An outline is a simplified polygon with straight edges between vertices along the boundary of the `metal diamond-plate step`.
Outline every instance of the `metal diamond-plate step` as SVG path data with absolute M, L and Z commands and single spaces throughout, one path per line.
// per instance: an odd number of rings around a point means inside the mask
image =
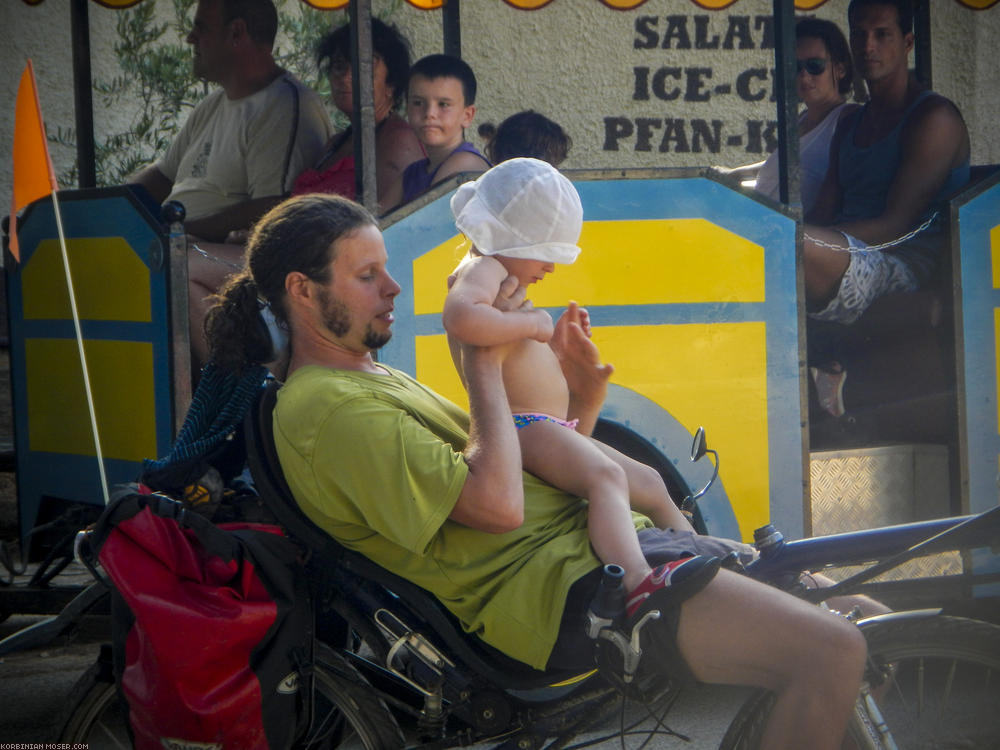
M 903 523 L 948 515 L 948 455 L 946 446 L 930 445 L 897 445 L 853 450 L 816 452 L 811 455 L 810 469 L 813 527 L 813 535 L 836 533 Z
M 910 445 L 883 446 L 865 449 L 815 452 L 811 454 L 810 469 L 813 535 L 841 533 L 940 517 L 948 514 L 948 454 L 946 446 L 916 444 Z M 948 553 L 914 560 L 887 573 L 881 580 L 953 574 L 963 571 L 959 553 Z M 849 571 L 843 569 L 834 577 L 841 578 Z

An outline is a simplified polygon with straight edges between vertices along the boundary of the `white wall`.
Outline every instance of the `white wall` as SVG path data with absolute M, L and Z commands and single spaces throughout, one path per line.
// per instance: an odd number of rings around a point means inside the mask
M 499 0 L 467 0 L 462 5 L 463 49 L 480 82 L 476 123 L 497 122 L 520 109 L 533 108 L 558 121 L 574 139 L 567 168 L 688 166 L 743 163 L 760 158 L 761 134 L 775 117 L 769 86 L 774 51 L 766 47 L 761 25 L 772 10 L 771 0 L 740 0 L 724 11 L 707 11 L 689 0 L 650 0 L 631 12 L 614 11 L 596 0 L 555 0 L 538 11 L 520 11 Z M 1000 6 L 975 12 L 954 1 L 939 0 L 931 5 L 935 88 L 960 105 L 972 133 L 973 163 L 1000 163 L 1000 84 L 997 79 L 996 46 L 1000 36 Z M 32 7 L 17 0 L 0 0 L 0 133 L 0 154 L 11 154 L 15 89 L 26 58 L 33 58 L 39 84 L 42 109 L 49 131 L 74 125 L 69 1 L 49 0 Z M 391 18 L 407 32 L 417 56 L 441 50 L 441 12 L 418 10 L 398 0 L 375 0 L 376 11 L 396 7 Z M 115 12 L 92 2 L 89 7 L 94 78 L 109 79 L 114 73 Z M 659 43 L 671 20 L 674 28 L 686 27 L 694 47 L 701 28 L 714 49 L 663 49 Z M 109 111 L 95 98 L 95 120 L 98 134 L 127 119 L 127 113 Z M 847 0 L 828 0 L 815 14 L 845 24 Z M 649 68 L 649 99 L 635 100 L 636 68 Z M 10 166 L 0 170 L 0 214 L 10 205 Z M 73 150 L 52 146 L 57 173 L 72 164 Z M 750 49 L 739 49 L 740 34 L 732 50 L 724 48 L 728 29 L 745 30 Z M 679 86 L 677 99 L 658 99 L 652 83 L 662 68 L 660 92 L 669 96 Z M 632 134 L 609 139 L 609 120 Z M 658 42 L 654 49 L 636 48 L 636 40 Z M 169 0 L 155 0 L 162 15 L 170 11 Z M 743 98 L 763 92 L 765 98 L 754 103 Z M 344 18 L 343 12 L 333 12 L 331 22 Z M 672 77 L 675 68 L 681 69 L 681 81 Z

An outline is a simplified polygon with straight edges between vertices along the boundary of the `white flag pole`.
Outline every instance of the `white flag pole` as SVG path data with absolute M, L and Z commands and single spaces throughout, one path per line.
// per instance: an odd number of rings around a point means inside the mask
M 82 331 L 71 273 L 64 231 L 56 191 L 51 191 L 52 198 L 69 298 L 71 308 L 83 377 L 84 386 L 89 413 L 104 502 L 106 507 L 109 503 L 109 490 L 105 470 L 91 385 L 85 352 Z

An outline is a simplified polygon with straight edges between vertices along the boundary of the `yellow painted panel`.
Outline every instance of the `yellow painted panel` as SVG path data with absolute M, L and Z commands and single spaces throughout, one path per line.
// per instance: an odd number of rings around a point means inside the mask
M 593 221 L 584 223 L 580 244 L 582 252 L 575 264 L 557 267 L 556 271 L 531 290 L 529 295 L 537 306 L 561 306 L 572 298 L 586 305 L 633 305 L 714 302 L 755 302 L 765 300 L 764 248 L 704 219 L 675 219 L 667 220 Z M 419 314 L 438 313 L 443 309 L 447 277 L 462 256 L 463 237 L 457 236 L 414 261 L 415 312 Z
M 446 336 L 442 335 L 415 336 L 416 378 L 436 392 L 464 409 L 468 409 L 468 399 L 467 394 L 452 360 Z
M 990 232 L 990 253 L 992 265 L 993 284 L 993 288 L 997 289 L 1000 288 L 1000 225 L 992 228 Z
M 414 314 L 426 314 L 441 313 L 447 290 L 447 278 L 467 252 L 469 243 L 464 236 L 459 234 L 415 259 L 413 263 L 414 285 Z
M 67 251 L 74 284 L 74 291 L 81 319 L 150 322 L 151 316 L 149 269 L 121 236 L 100 238 L 75 238 L 67 240 Z M 40 243 L 23 270 L 22 282 L 25 319 L 68 319 L 72 317 L 59 240 L 49 239 Z
M 721 475 L 744 539 L 750 539 L 753 529 L 768 522 L 770 515 L 768 455 L 766 329 L 763 322 L 614 327 L 595 327 L 593 336 L 605 360 L 616 366 L 612 381 L 636 391 L 660 405 L 692 433 L 700 425 L 706 426 L 710 445 L 720 453 L 723 461 Z
M 770 521 L 768 454 L 766 335 L 764 322 L 736 323 L 602 327 L 595 327 L 593 337 L 606 361 L 616 366 L 612 382 L 637 392 L 661 406 L 692 433 L 700 425 L 706 425 L 711 445 L 723 456 L 722 476 L 744 539 L 749 539 L 754 529 Z M 467 409 L 467 397 L 450 358 L 445 335 L 416 338 L 416 378 L 444 396 Z
M 157 457 L 153 360 L 153 346 L 147 342 L 88 340 L 85 347 L 104 457 L 134 461 Z M 31 450 L 90 456 L 95 454 L 89 416 L 76 341 L 71 339 L 28 339 L 25 344 L 29 443 Z

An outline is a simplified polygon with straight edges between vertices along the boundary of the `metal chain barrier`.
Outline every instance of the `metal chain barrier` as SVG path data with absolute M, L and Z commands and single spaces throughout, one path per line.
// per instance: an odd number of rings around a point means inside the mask
M 212 262 L 237 270 L 243 270 L 243 265 L 234 263 L 209 253 L 194 243 L 190 243 L 190 248 Z
M 896 239 L 883 243 L 875 245 L 870 245 L 863 249 L 855 249 L 827 242 L 811 236 L 807 233 L 804 233 L 804 238 L 821 247 L 847 252 L 863 252 L 883 250 L 896 246 L 913 238 L 925 230 L 938 218 L 939 212 L 934 212 L 930 217 L 919 226 L 906 234 Z

